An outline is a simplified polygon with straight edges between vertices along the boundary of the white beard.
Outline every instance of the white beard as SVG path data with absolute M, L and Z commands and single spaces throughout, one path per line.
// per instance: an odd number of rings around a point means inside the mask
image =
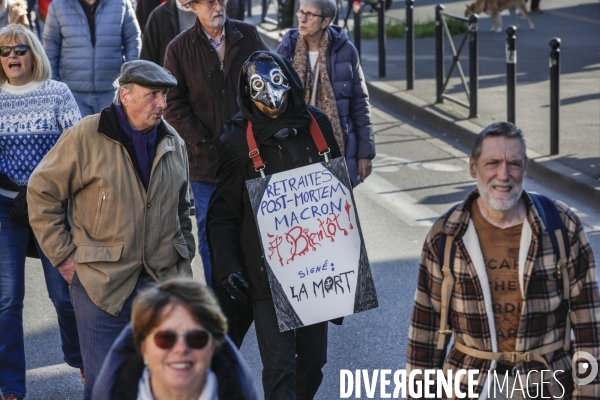
M 513 208 L 513 207 L 521 197 L 523 190 L 522 184 L 517 184 L 512 178 L 507 182 L 501 182 L 497 180 L 493 180 L 486 186 L 481 180 L 479 176 L 477 179 L 477 185 L 480 195 L 487 204 L 493 209 L 499 211 L 507 211 Z M 494 191 L 493 186 L 501 186 L 506 185 L 512 186 L 512 188 L 509 196 L 504 198 L 497 198 L 492 195 L 493 191 Z
M 223 10 L 222 13 L 222 18 L 216 19 L 215 17 L 221 14 L 216 13 L 213 15 L 211 15 L 211 21 L 209 22 L 209 26 L 216 29 L 220 28 L 224 26 L 225 18 L 225 10 Z

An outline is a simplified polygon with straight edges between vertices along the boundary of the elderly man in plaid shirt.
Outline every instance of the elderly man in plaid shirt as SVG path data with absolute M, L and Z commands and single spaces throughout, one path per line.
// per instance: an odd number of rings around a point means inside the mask
M 424 369 L 441 370 L 447 378 L 448 370 L 477 370 L 475 391 L 481 399 L 561 398 L 579 400 L 600 400 L 600 378 L 596 377 L 591 383 L 584 385 L 572 377 L 572 360 L 574 352 L 586 351 L 596 360 L 600 359 L 600 298 L 597 284 L 593 253 L 579 218 L 563 203 L 547 201 L 563 224 L 568 242 L 565 247 L 557 230 L 562 256 L 556 255 L 550 235 L 544 224 L 545 218 L 534 204 L 534 197 L 521 189 L 527 162 L 525 142 L 521 130 L 509 123 L 499 122 L 486 127 L 477 137 L 470 159 L 470 173 L 477 181 L 477 188 L 464 201 L 435 223 L 425 241 L 420 263 L 417 288 L 409 333 L 407 356 L 407 375 L 414 370 L 423 370 L 416 380 L 423 379 Z M 466 394 L 468 389 L 468 374 L 460 376 L 460 391 Z M 458 393 L 437 393 L 438 397 L 458 398 Z M 451 333 L 455 341 L 447 354 Z M 572 327 L 575 341 L 570 341 Z

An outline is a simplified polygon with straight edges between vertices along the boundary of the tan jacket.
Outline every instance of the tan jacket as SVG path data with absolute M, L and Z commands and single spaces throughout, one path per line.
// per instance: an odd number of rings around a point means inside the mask
M 73 252 L 77 275 L 93 302 L 100 308 L 117 316 L 133 289 L 143 266 L 157 282 L 175 275 L 191 275 L 191 260 L 194 256 L 195 246 L 189 214 L 190 201 L 188 191 L 188 162 L 185 144 L 173 128 L 163 122 L 159 125 L 156 151 L 147 194 L 139 178 L 124 143 L 124 135 L 109 110 L 87 117 L 63 133 L 57 143 L 40 163 L 31 176 L 27 193 L 31 225 L 44 253 L 56 267 Z M 65 215 L 60 203 L 69 199 L 68 219 L 72 229 L 70 234 L 63 225 Z

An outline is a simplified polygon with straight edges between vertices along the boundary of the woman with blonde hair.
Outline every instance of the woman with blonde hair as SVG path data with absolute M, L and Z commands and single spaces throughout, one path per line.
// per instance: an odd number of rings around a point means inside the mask
M 26 374 L 22 312 L 23 307 L 25 259 L 28 254 L 28 247 L 33 249 L 41 260 L 48 293 L 57 313 L 65 363 L 79 369 L 83 377 L 83 365 L 79 345 L 79 338 L 67 283 L 41 250 L 31 231 L 28 219 L 25 193 L 30 175 L 44 156 L 54 145 L 62 133 L 81 118 L 75 99 L 65 84 L 51 80 L 50 64 L 37 37 L 31 30 L 21 25 L 10 24 L 0 30 L 0 250 L 0 388 L 6 400 L 22 399 L 26 394 L 25 379 Z

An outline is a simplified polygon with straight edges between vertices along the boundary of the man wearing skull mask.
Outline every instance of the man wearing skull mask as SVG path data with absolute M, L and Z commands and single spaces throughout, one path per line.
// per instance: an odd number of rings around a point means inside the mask
M 261 176 L 255 169 L 249 154 L 246 132 L 248 121 L 252 122 L 252 131 L 265 166 L 264 173 L 268 175 L 323 161 L 309 131 L 310 114 L 315 118 L 331 151 L 331 158 L 341 157 L 330 121 L 322 111 L 306 104 L 301 82 L 290 63 L 277 54 L 261 51 L 253 54 L 242 67 L 239 84 L 238 104 L 241 111 L 226 124 L 219 149 L 219 162 L 215 192 L 212 196 L 207 218 L 207 228 L 214 275 L 227 291 L 222 293 L 216 290 L 228 319 L 236 324 L 237 329 L 228 333 L 239 346 L 254 317 L 259 348 L 263 365 L 263 386 L 266 399 L 313 399 L 323 378 L 321 369 L 326 362 L 327 336 L 327 322 L 320 323 L 290 331 L 279 332 L 277 320 L 260 241 L 245 182 Z

